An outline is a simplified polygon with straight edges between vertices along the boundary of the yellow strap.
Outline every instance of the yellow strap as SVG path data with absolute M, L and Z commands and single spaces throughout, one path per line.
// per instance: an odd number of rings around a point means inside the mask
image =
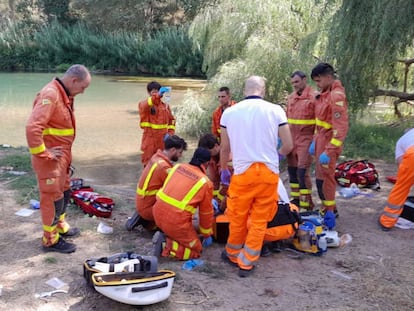
M 318 119 L 316 119 L 316 125 L 319 126 L 320 126 L 326 129 L 331 129 L 332 127 L 333 126 L 329 123 Z
M 288 118 L 288 122 L 289 124 L 300 125 L 312 125 L 316 124 L 316 120 L 314 119 L 294 119 Z
M 44 143 L 39 146 L 31 148 L 29 148 L 30 153 L 34 155 L 44 152 L 46 149 L 45 145 Z
M 136 193 L 139 195 L 144 196 L 154 195 L 159 191 L 157 190 L 147 191 L 149 183 L 152 177 L 153 173 L 158 165 L 162 160 L 158 160 L 157 162 L 153 163 L 153 164 L 150 169 L 147 176 L 146 177 L 142 188 L 137 187 Z
M 171 127 L 171 129 L 175 129 L 175 126 L 170 126 L 167 124 L 156 124 L 148 122 L 141 122 L 140 125 L 142 127 L 146 127 L 154 129 L 167 129 Z
M 330 142 L 332 145 L 339 147 L 342 145 L 342 141 L 339 140 L 335 138 L 332 138 Z
M 74 130 L 73 128 L 65 129 L 51 128 L 47 128 L 42 131 L 43 135 L 63 136 L 73 136 L 74 134 Z

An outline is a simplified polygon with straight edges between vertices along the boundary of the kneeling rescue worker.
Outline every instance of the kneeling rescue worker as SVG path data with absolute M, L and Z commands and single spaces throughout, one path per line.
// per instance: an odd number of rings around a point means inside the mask
M 212 237 L 213 209 L 212 205 L 213 189 L 213 185 L 206 175 L 206 168 L 210 160 L 210 151 L 204 148 L 197 148 L 189 164 L 179 164 L 173 167 L 167 177 L 163 186 L 158 192 L 156 198 L 156 202 L 153 207 L 153 213 L 156 224 L 161 230 L 156 232 L 153 237 L 154 249 L 154 255 L 159 256 L 176 258 L 180 260 L 185 260 L 195 258 L 199 258 L 203 247 L 209 247 L 212 243 Z M 202 243 L 197 233 L 193 226 L 192 218 L 198 207 L 199 211 L 199 231 L 203 237 Z

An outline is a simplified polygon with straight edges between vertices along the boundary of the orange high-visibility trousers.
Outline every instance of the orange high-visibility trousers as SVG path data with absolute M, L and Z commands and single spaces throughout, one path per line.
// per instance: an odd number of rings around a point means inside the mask
M 386 204 L 383 212 L 380 217 L 380 221 L 381 225 L 387 228 L 393 228 L 403 210 L 403 206 L 410 192 L 411 187 L 414 185 L 414 146 L 408 148 L 403 157 L 402 161 L 399 166 L 396 183 L 390 193 Z
M 272 219 L 275 214 L 277 206 L 275 203 L 278 199 L 277 188 L 279 175 L 273 172 L 264 163 L 253 163 L 244 173 L 232 176 L 227 199 L 227 208 L 226 213 L 229 218 L 229 235 L 225 249 L 228 256 L 231 261 L 238 264 L 240 268 L 248 270 L 252 269 L 254 262 L 259 259 L 268 222 Z M 250 225 L 249 230 L 247 223 L 249 217 Z

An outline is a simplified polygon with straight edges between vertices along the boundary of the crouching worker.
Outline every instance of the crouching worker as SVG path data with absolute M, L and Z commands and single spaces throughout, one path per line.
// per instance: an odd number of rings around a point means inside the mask
M 409 130 L 397 141 L 395 155 L 396 160 L 399 166 L 398 168 L 397 179 L 396 183 L 390 193 L 382 214 L 379 219 L 380 226 L 384 231 L 388 231 L 389 229 L 393 228 L 402 212 L 406 200 L 414 183 L 414 128 Z
M 154 235 L 153 240 L 154 246 L 153 255 L 176 258 L 180 260 L 186 260 L 200 257 L 202 248 L 212 245 L 212 238 L 213 208 L 211 203 L 213 195 L 213 185 L 206 175 L 206 168 L 210 160 L 210 151 L 204 148 L 197 148 L 189 164 L 179 164 L 172 168 L 165 181 L 164 185 L 158 192 L 156 196 L 156 202 L 153 208 L 153 214 L 157 227 L 162 231 L 157 231 Z M 197 233 L 193 226 L 192 218 L 198 207 L 199 211 L 199 231 L 203 237 L 202 243 Z
M 154 216 L 153 218 L 152 208 L 155 203 L 158 190 L 162 187 L 170 169 L 173 167 L 173 162 L 177 161 L 181 158 L 183 153 L 187 148 L 187 144 L 184 139 L 181 138 L 176 135 L 172 135 L 167 137 L 164 142 L 164 150 L 159 150 L 153 155 L 144 169 L 139 179 L 136 191 L 136 210 L 132 217 L 128 219 L 125 226 L 128 231 L 132 231 L 136 226 L 141 224 L 144 227 L 151 230 L 155 227 Z

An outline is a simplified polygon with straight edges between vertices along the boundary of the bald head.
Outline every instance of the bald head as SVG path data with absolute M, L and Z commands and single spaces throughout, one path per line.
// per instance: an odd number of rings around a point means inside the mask
M 245 96 L 257 96 L 264 97 L 265 93 L 265 81 L 263 77 L 257 76 L 251 76 L 246 80 L 244 92 Z

